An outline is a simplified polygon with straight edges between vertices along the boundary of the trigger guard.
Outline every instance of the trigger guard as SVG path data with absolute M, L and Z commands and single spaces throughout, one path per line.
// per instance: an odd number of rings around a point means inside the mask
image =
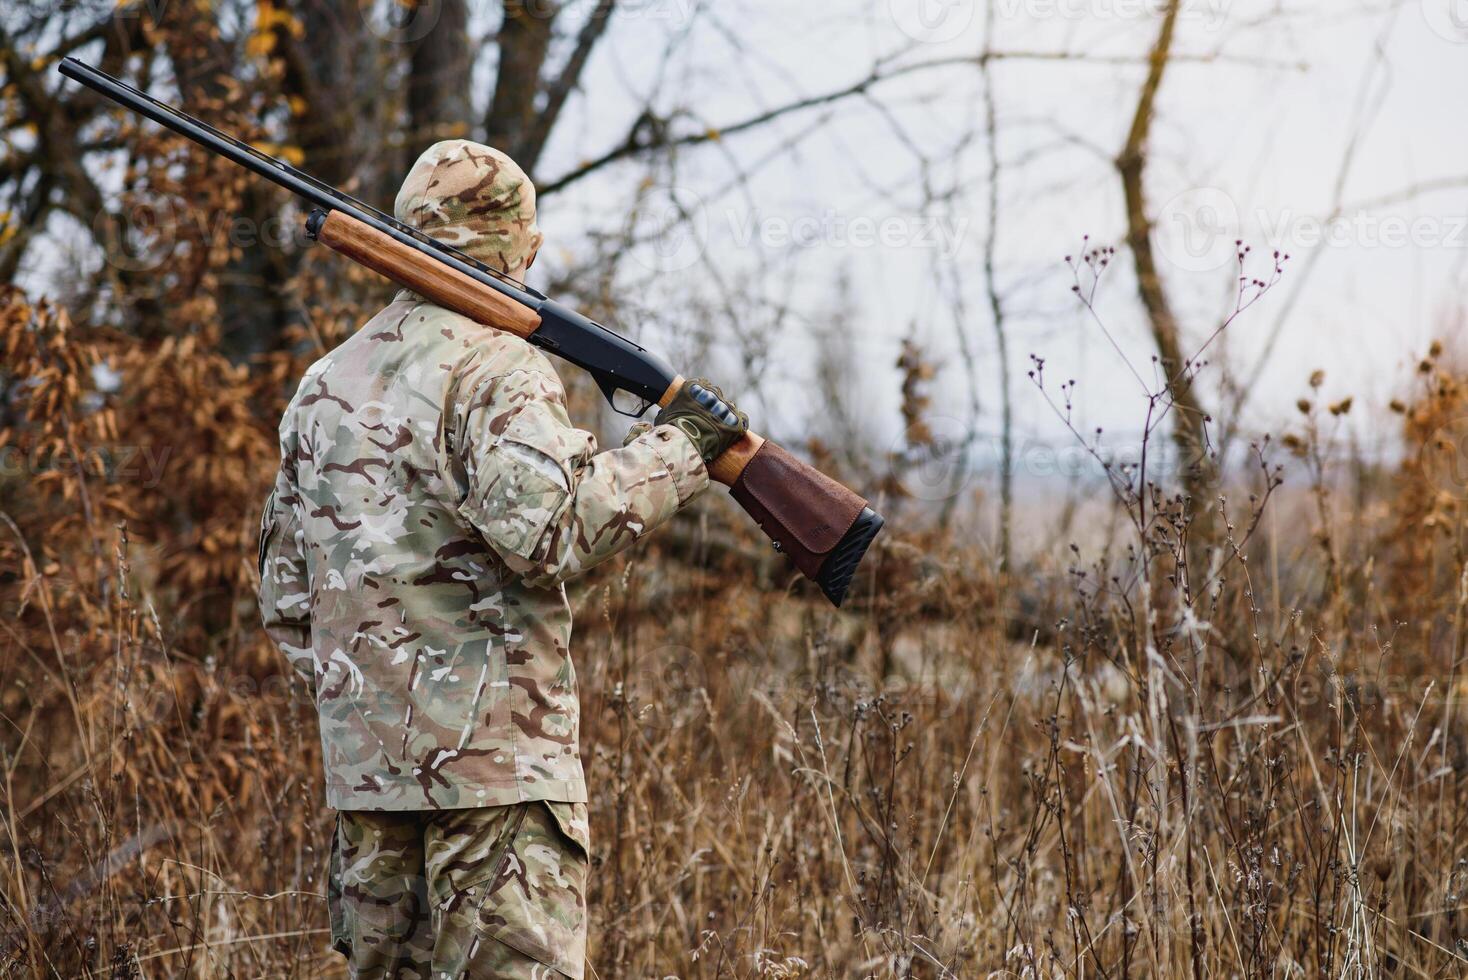
M 654 403 L 621 388 L 611 380 L 600 376 L 595 376 L 596 383 L 614 412 L 629 418 L 641 418 Z M 623 407 L 618 404 L 619 394 L 627 398 L 635 399 L 637 403 L 635 410 Z

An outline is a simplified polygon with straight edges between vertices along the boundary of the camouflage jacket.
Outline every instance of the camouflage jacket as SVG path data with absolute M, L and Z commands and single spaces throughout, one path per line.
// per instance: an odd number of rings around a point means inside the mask
M 542 353 L 522 340 L 404 294 L 308 371 L 280 424 L 281 467 L 263 516 L 260 549 L 260 602 L 267 630 L 313 689 L 319 711 L 329 806 L 349 810 L 404 810 L 499 805 L 530 800 L 585 801 L 586 793 L 578 751 L 578 694 L 570 652 L 571 614 L 562 583 L 611 556 L 659 525 L 708 485 L 706 470 L 690 440 L 669 425 L 646 430 L 620 449 L 597 453 L 593 436 L 570 425 L 559 377 Z

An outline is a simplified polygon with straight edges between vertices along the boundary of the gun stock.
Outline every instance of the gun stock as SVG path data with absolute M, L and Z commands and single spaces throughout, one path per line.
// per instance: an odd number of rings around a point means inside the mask
M 731 486 L 731 495 L 802 574 L 816 582 L 830 601 L 840 607 L 860 561 L 884 522 L 857 494 L 768 441 L 762 441 Z

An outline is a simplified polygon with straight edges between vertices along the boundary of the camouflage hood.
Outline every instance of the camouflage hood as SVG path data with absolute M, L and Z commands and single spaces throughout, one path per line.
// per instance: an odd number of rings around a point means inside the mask
M 536 196 L 534 186 L 521 168 L 505 154 L 485 145 L 458 139 L 435 143 L 418 158 L 404 182 L 395 202 L 396 218 L 466 252 L 488 265 L 520 280 L 543 240 L 536 223 Z

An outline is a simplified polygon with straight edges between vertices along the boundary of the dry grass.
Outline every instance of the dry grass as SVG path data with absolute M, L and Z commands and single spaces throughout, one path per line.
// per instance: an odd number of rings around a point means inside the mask
M 1037 551 L 1021 576 L 1000 581 L 964 534 L 897 530 L 875 552 L 851 609 L 836 614 L 798 587 L 728 508 L 715 502 L 575 591 L 596 868 L 591 959 L 597 977 L 1451 976 L 1463 973 L 1465 719 L 1458 705 L 1468 594 L 1455 426 L 1463 394 L 1434 355 L 1404 411 L 1410 451 L 1399 474 L 1342 465 L 1329 436 L 1341 413 L 1310 405 L 1298 432 L 1229 476 L 1227 515 L 1211 540 L 1194 533 L 1190 509 L 1160 490 L 1121 487 L 1113 532 L 1052 562 Z M 0 309 L 8 370 L 5 444 L 15 451 L 0 487 L 0 723 L 3 970 L 18 976 L 339 976 L 326 942 L 318 750 L 310 705 L 254 625 L 252 559 L 254 512 L 275 463 L 271 428 L 296 359 L 280 355 L 251 373 L 228 365 L 201 339 L 144 343 L 94 330 L 78 342 L 59 313 L 7 294 Z M 169 452 L 161 481 L 128 471 L 123 446 Z M 115 392 L 98 391 L 98 362 L 122 376 Z M 1272 500 L 1278 465 L 1287 463 L 1291 485 Z

